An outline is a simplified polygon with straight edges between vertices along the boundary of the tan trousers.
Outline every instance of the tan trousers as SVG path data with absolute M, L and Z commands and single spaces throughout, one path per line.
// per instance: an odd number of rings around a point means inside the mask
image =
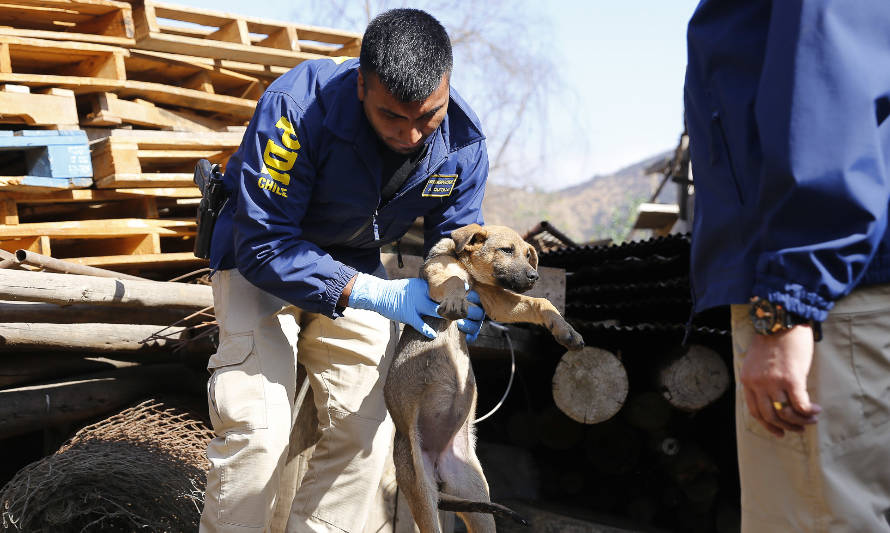
M 211 463 L 200 532 L 282 532 L 287 521 L 287 532 L 361 531 L 380 482 L 394 429 L 384 404 L 382 388 L 397 338 L 398 326 L 376 313 L 349 308 L 338 320 L 301 310 L 253 286 L 235 270 L 218 271 L 213 277 L 214 308 L 220 327 L 220 346 L 207 365 L 213 372 L 207 386 L 211 419 L 216 435 L 206 450 Z M 287 464 L 295 396 L 297 356 L 308 372 L 322 435 L 312 455 L 303 482 L 294 496 L 296 469 Z
M 742 498 L 742 531 L 748 533 L 810 532 L 841 533 L 890 532 L 890 365 L 890 284 L 857 289 L 835 305 L 823 327 L 824 339 L 816 345 L 812 367 L 808 379 L 808 390 L 812 400 L 823 408 L 818 423 L 807 428 L 803 434 L 787 433 L 780 439 L 772 436 L 750 415 L 740 386 L 736 378 L 736 414 L 738 453 Z M 737 377 L 754 333 L 747 315 L 748 305 L 733 305 L 732 310 L 732 333 Z

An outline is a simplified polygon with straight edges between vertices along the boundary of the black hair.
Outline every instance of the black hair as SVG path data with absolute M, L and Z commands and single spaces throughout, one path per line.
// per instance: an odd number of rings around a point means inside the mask
M 360 68 L 365 77 L 375 73 L 385 89 L 402 102 L 416 102 L 424 100 L 439 86 L 443 75 L 450 75 L 453 60 L 451 42 L 443 26 L 431 14 L 415 9 L 401 8 L 387 11 L 375 17 L 368 26 L 363 37 L 360 55 Z

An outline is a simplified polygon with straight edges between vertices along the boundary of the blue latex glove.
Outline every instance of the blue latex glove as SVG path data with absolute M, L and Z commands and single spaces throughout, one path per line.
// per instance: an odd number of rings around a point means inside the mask
M 354 281 L 348 301 L 349 307 L 374 311 L 390 319 L 409 325 L 429 338 L 436 338 L 436 331 L 422 320 L 422 315 L 440 317 L 437 312 L 438 303 L 429 298 L 428 282 L 419 278 L 413 278 L 393 280 L 386 280 L 367 274 L 359 273 Z
M 471 290 L 467 294 L 467 300 L 471 305 L 468 306 L 468 315 L 465 319 L 460 319 L 456 321 L 458 329 L 466 334 L 466 339 L 468 343 L 472 344 L 478 336 L 482 326 L 486 314 L 481 306 L 481 300 L 477 292 Z

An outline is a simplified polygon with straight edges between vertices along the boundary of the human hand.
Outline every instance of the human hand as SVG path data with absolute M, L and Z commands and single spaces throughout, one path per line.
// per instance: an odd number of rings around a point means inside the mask
M 799 325 L 785 332 L 770 336 L 755 334 L 743 361 L 740 378 L 749 412 L 762 425 L 777 437 L 783 437 L 785 431 L 802 432 L 805 425 L 816 423 L 821 406 L 811 403 L 806 387 L 807 378 L 812 362 L 814 347 L 813 331 L 809 326 Z
M 466 334 L 466 339 L 467 343 L 472 344 L 478 336 L 482 326 L 485 317 L 485 313 L 481 305 L 481 300 L 477 292 L 470 290 L 467 294 L 466 298 L 469 303 L 468 310 L 466 318 L 460 319 L 456 321 L 458 329 Z
M 358 273 L 353 283 L 348 301 L 349 307 L 374 311 L 390 319 L 409 325 L 428 338 L 436 338 L 436 331 L 422 320 L 422 315 L 439 317 L 437 310 L 438 303 L 429 298 L 427 281 L 419 278 L 412 278 L 392 280 L 385 280 L 368 274 Z

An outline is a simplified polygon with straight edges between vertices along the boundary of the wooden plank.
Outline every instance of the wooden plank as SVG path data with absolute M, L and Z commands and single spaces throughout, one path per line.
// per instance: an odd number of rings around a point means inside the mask
M 261 79 L 267 83 L 287 72 L 291 68 L 285 67 L 235 61 L 224 59 L 208 58 L 156 51 L 142 50 L 130 50 L 131 55 L 149 56 L 171 61 L 201 66 L 208 69 L 225 73 L 230 72 L 241 73 L 251 77 Z
M 175 252 L 170 253 L 131 255 L 82 257 L 78 258 L 68 258 L 67 261 L 80 263 L 80 264 L 104 268 L 113 268 L 125 270 L 134 269 L 150 269 L 180 267 L 198 267 L 207 265 L 209 261 L 195 257 L 192 252 Z
M 163 236 L 186 236 L 193 235 L 195 231 L 195 221 L 187 219 L 117 219 L 29 223 L 12 226 L 0 226 L 0 239 L 5 240 L 17 238 L 31 237 L 37 235 L 52 237 L 81 238 L 85 239 L 132 235 L 137 236 L 148 234 L 157 234 Z
M 212 42 L 202 39 L 153 33 L 148 37 L 138 42 L 138 46 L 151 50 L 175 53 L 185 53 L 192 55 L 252 63 L 266 64 L 287 67 L 293 67 L 305 60 L 325 58 L 325 55 L 296 51 L 288 51 L 265 47 L 261 47 L 216 41 Z
M 116 173 L 105 177 L 95 180 L 95 186 L 102 189 L 138 188 L 145 187 L 153 189 L 184 188 L 193 186 L 193 174 L 181 173 L 144 173 L 128 174 Z
M 92 187 L 93 183 L 92 178 L 58 178 L 39 176 L 0 176 L 0 191 L 6 192 L 11 191 L 18 191 L 34 193 L 43 192 L 53 192 L 62 190 Z
M 244 135 L 244 131 L 237 131 L 215 132 L 199 135 L 187 132 L 179 132 L 115 129 L 109 130 L 95 129 L 93 130 L 84 130 L 91 142 L 104 139 L 108 139 L 114 142 L 123 142 L 137 144 L 140 148 L 151 149 L 190 149 L 207 148 L 220 150 L 225 149 L 237 149 Z
M 10 124 L 26 124 L 30 126 L 48 126 L 60 129 L 76 129 L 78 125 L 77 109 L 73 91 L 65 89 L 49 89 L 45 94 L 31 93 L 29 87 L 14 85 L 2 85 L 0 89 L 0 122 Z
M 201 132 L 218 131 L 224 129 L 226 123 L 207 118 L 191 113 L 180 111 L 172 111 L 158 107 L 149 101 L 138 99 L 132 101 L 120 99 L 115 93 L 100 93 L 83 97 L 91 107 L 91 111 L 80 120 L 81 125 L 88 126 L 116 126 L 124 123 L 152 127 L 164 130 L 195 131 Z
M 77 202 L 99 202 L 123 200 L 146 197 L 200 198 L 200 191 L 195 187 L 190 189 L 181 188 L 133 189 L 121 189 L 117 190 L 109 189 L 102 190 L 96 189 L 77 189 L 37 194 L 33 194 L 29 192 L 4 194 L 0 194 L 0 201 L 13 202 L 19 205 L 24 204 L 51 204 Z
M 87 94 L 103 92 L 113 92 L 122 97 L 139 97 L 151 99 L 154 103 L 206 111 L 227 115 L 240 120 L 248 120 L 255 110 L 256 102 L 252 100 L 223 95 L 205 93 L 196 90 L 173 87 L 157 83 L 71 76 L 4 73 L 0 72 L 0 83 L 6 83 L 26 85 L 33 87 L 58 87 L 71 89 L 77 94 Z M 2 61 L 2 50 L 0 50 L 0 61 Z

